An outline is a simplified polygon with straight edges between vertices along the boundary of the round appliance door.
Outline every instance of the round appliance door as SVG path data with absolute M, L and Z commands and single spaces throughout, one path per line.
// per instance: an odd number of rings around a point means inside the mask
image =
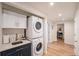
M 38 54 L 40 54 L 42 51 L 43 50 L 43 46 L 41 45 L 44 45 L 40 42 L 36 45 L 35 49 L 35 53 Z
M 37 32 L 41 32 L 43 29 L 43 24 L 42 20 L 39 20 L 35 22 L 34 25 L 34 30 Z

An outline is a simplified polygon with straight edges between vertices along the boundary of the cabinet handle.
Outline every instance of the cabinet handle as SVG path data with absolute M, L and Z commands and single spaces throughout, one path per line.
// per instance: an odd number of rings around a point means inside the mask
M 79 41 L 74 41 L 77 42 Z

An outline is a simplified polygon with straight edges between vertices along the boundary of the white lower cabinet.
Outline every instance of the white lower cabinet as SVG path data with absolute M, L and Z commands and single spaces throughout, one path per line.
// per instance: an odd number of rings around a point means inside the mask
M 75 55 L 78 55 L 79 57 L 79 4 L 77 7 L 77 11 L 76 12 L 74 21 L 75 23 L 74 22 L 75 28 L 74 27 L 75 31 L 74 35 L 75 33 L 75 41 L 74 39 L 75 43 L 74 45 L 75 45 L 74 51 L 75 49 Z
M 76 56 L 79 56 L 79 45 L 77 44 L 76 43 L 74 51 Z
M 26 28 L 26 17 L 27 16 L 23 15 L 13 12 L 4 10 L 3 13 L 3 23 L 2 27 L 5 28 Z
M 79 40 L 77 40 L 79 37 L 76 37 L 75 35 L 75 41 L 74 46 L 75 48 L 74 49 L 75 55 L 79 56 Z

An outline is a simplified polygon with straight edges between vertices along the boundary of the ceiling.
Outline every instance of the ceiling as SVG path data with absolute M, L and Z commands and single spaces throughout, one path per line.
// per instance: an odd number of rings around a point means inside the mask
M 54 22 L 55 21 L 59 21 L 72 20 L 74 19 L 75 9 L 76 11 L 76 4 L 78 3 L 70 2 L 57 2 L 53 4 L 55 5 L 51 6 L 50 6 L 48 2 L 21 2 L 19 3 L 25 6 L 26 5 L 31 6 L 31 8 L 35 9 L 43 13 L 47 16 L 49 20 Z M 63 16 L 58 16 L 59 13 L 63 14 L 61 15 Z

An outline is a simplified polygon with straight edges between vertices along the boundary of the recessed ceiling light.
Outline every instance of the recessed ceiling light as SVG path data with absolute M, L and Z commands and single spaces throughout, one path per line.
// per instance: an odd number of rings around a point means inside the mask
M 55 4 L 52 2 L 48 3 L 52 6 Z
M 62 16 L 61 12 L 60 14 L 59 12 L 58 16 Z

